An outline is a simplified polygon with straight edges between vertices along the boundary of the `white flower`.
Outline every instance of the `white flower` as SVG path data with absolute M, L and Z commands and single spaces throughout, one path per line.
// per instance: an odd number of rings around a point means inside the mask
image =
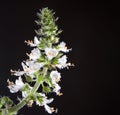
M 47 104 L 51 104 L 49 103 L 53 102 L 54 99 L 53 98 L 49 99 L 48 100 L 46 96 L 44 99 L 43 97 L 43 103 L 42 101 L 43 105 Z
M 45 97 L 45 94 L 43 93 L 39 93 L 40 96 Z
M 45 48 L 45 54 L 46 54 L 48 59 L 50 60 L 57 56 L 59 52 L 58 51 L 57 49 L 53 48 Z
M 32 47 L 38 46 L 40 43 L 39 39 L 35 36 L 34 38 L 34 42 L 29 40 L 24 42 L 26 42 L 26 43 Z
M 61 42 L 58 46 L 59 47 L 59 51 L 66 52 L 68 52 L 72 49 L 67 49 L 66 43 L 65 42 Z
M 37 99 L 36 101 L 36 105 L 43 106 L 45 104 L 41 103 L 39 103 L 41 102 Z M 44 93 L 39 93 L 40 97 L 47 98 Z
M 51 114 L 55 111 L 54 108 L 50 107 L 46 104 L 45 103 L 44 107 L 46 111 L 50 114 Z
M 59 96 L 63 94 L 59 92 L 61 91 L 60 90 L 61 88 L 57 82 L 59 82 L 61 77 L 60 73 L 57 71 L 53 71 L 50 73 L 50 77 L 52 80 L 53 85 L 54 84 L 53 92 L 55 92 L 58 96 L 59 94 Z
M 45 110 L 50 114 L 54 112 L 55 111 L 53 107 L 49 107 L 48 104 L 50 104 L 53 100 L 53 98 L 49 99 L 47 99 L 47 97 L 43 94 L 39 93 L 41 94 L 39 95 L 43 97 L 42 102 L 41 104 L 38 99 L 37 101 L 36 99 L 36 104 L 40 106 L 44 106 Z
M 41 54 L 40 50 L 38 48 L 34 48 L 31 52 L 29 55 L 28 53 L 28 55 L 30 59 L 30 60 L 34 60 L 35 62 L 39 57 L 40 59 Z
M 37 72 L 42 66 L 43 68 L 44 63 L 40 63 L 32 61 L 26 61 L 26 64 L 22 62 L 22 65 L 23 69 L 27 75 L 31 77 L 32 79 L 34 77 L 33 73 Z
M 16 71 L 17 70 L 13 71 L 15 70 L 11 70 L 11 74 L 17 76 L 21 76 L 26 72 L 24 71 L 18 71 L 20 70 Z
M 66 62 L 67 62 L 67 56 L 65 55 L 63 56 L 62 57 L 58 59 L 58 64 L 56 66 L 60 69 L 62 69 L 68 66 Z
M 20 76 L 15 82 L 15 85 L 14 83 L 9 81 L 10 80 L 6 81 L 9 83 L 8 89 L 9 88 L 11 93 L 16 93 L 17 92 L 24 87 L 25 84 L 23 82 Z
M 32 75 L 40 69 L 40 68 L 44 66 L 44 63 L 40 63 L 32 61 L 27 61 L 24 63 L 22 62 L 21 64 L 23 68 L 23 71 L 15 71 L 11 70 L 11 73 L 16 76 L 21 76 L 25 74 L 31 77 L 32 78 L 34 78 L 34 75 Z
M 43 67 L 44 63 L 40 63 L 32 61 L 26 61 L 26 65 L 28 66 L 30 71 L 28 72 L 33 73 L 37 71 L 42 67 Z
M 55 111 L 54 108 L 48 106 L 47 104 L 50 104 L 53 100 L 53 98 L 49 99 L 45 98 L 43 98 L 43 104 L 46 111 L 50 114 L 54 112 Z
M 61 77 L 60 73 L 57 71 L 52 71 L 50 74 L 50 78 L 51 78 L 53 83 L 59 82 Z
M 34 46 L 38 46 L 40 42 L 40 40 L 38 40 L 38 39 L 35 35 L 34 40 Z
M 61 87 L 56 83 L 55 84 L 54 83 L 55 87 L 53 90 L 57 95 L 60 91 Z

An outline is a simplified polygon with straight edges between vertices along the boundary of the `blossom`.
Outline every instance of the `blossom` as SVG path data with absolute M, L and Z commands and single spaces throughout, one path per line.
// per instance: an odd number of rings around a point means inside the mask
M 29 56 L 30 60 L 34 60 L 35 62 L 39 57 L 40 59 L 41 54 L 40 50 L 38 48 L 34 48 L 31 52 L 30 54 L 26 54 Z
M 45 48 L 45 54 L 46 54 L 48 59 L 50 60 L 57 56 L 59 52 L 58 51 L 57 49 L 53 48 Z
M 43 105 L 37 98 L 36 103 L 36 105 L 43 106 Z M 43 93 L 39 93 L 40 98 L 41 97 L 46 98 L 45 94 Z
M 61 88 L 59 84 L 55 83 L 54 86 L 53 92 L 54 92 L 58 95 L 60 95 L 60 90 Z
M 40 40 L 35 36 L 34 38 L 34 42 L 29 40 L 24 42 L 26 42 L 26 43 L 32 47 L 38 46 L 40 44 Z
M 7 81 L 9 85 L 8 88 L 9 88 L 11 93 L 16 93 L 17 92 L 24 87 L 25 84 L 23 82 L 21 77 L 20 77 L 15 81 L 15 85 L 12 81 L 11 83 L 8 79 Z
M 44 107 L 46 111 L 50 114 L 51 114 L 55 111 L 53 107 L 50 107 L 46 104 L 45 103 Z
M 66 55 L 62 56 L 62 57 L 58 59 L 58 64 L 55 65 L 60 69 L 62 69 L 68 66 L 66 62 L 67 62 L 67 56 Z
M 50 78 L 51 78 L 53 83 L 59 82 L 61 77 L 60 73 L 57 71 L 52 71 L 50 74 Z
M 50 104 L 53 100 L 53 98 L 49 99 L 45 98 L 43 98 L 43 102 L 42 103 L 46 111 L 50 114 L 54 112 L 54 111 L 53 107 L 49 107 L 48 104 Z
M 23 69 L 27 75 L 31 77 L 32 79 L 34 76 L 35 75 L 32 75 L 40 69 L 40 68 L 44 66 L 44 63 L 40 63 L 32 61 L 26 61 L 26 64 L 22 62 L 22 65 Z
M 37 46 L 38 46 L 40 42 L 40 38 L 38 41 L 38 39 L 35 35 L 34 40 L 34 44 L 32 45 Z
M 44 106 L 45 110 L 50 114 L 54 112 L 55 111 L 53 107 L 49 107 L 48 104 L 50 104 L 53 100 L 53 98 L 49 99 L 48 100 L 46 96 L 45 95 L 45 94 L 40 93 L 40 96 L 44 97 L 42 99 L 42 104 L 37 98 L 36 103 L 36 104 L 40 106 Z
M 19 71 L 14 70 L 10 70 L 11 74 L 17 76 L 22 76 L 25 72 L 26 71 L 21 71 L 17 70 Z
M 55 88 L 52 90 L 57 93 L 61 88 L 57 83 L 53 84 L 55 85 Z
M 26 63 L 22 62 L 21 64 L 23 68 L 23 71 L 15 71 L 11 70 L 11 73 L 16 76 L 21 76 L 25 74 L 31 77 L 32 78 L 34 78 L 34 73 L 38 71 L 40 68 L 44 66 L 44 63 L 41 63 L 35 62 L 31 60 L 29 61 L 24 62 Z
M 60 94 L 60 89 L 61 89 L 60 85 L 58 83 L 60 80 L 61 76 L 59 72 L 57 71 L 53 71 L 50 73 L 50 77 L 54 86 L 53 91 L 54 92 L 58 95 L 59 95 L 59 96 L 63 94 L 61 92 Z
M 61 42 L 58 46 L 59 47 L 59 51 L 66 52 L 68 52 L 72 49 L 67 49 L 66 43 L 65 42 Z

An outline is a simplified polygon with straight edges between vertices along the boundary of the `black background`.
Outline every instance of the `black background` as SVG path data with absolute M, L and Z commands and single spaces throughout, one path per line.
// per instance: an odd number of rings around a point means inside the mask
M 69 60 L 75 64 L 75 67 L 68 70 L 62 70 L 62 82 L 61 80 L 62 92 L 65 94 L 61 97 L 56 97 L 52 105 L 60 109 L 56 115 L 91 115 L 103 115 L 103 114 L 107 115 L 112 114 L 112 115 L 119 114 L 120 104 L 119 93 L 120 91 L 118 86 L 119 82 L 118 75 L 118 63 L 119 37 L 119 27 L 120 23 L 119 12 L 119 8 L 118 3 L 108 2 L 92 2 L 69 0 L 34 0 L 25 1 L 0 1 L 0 95 L 10 95 L 14 100 L 16 95 L 14 94 L 10 94 L 8 88 L 5 86 L 7 85 L 6 81 L 8 78 L 12 78 L 9 71 L 11 69 L 17 69 L 21 68 L 20 63 L 28 57 L 24 54 L 27 52 L 30 52 L 30 48 L 24 44 L 24 41 L 29 39 L 32 40 L 35 35 L 34 29 L 37 29 L 37 27 L 33 20 L 37 19 L 36 14 L 38 10 L 44 7 L 47 7 L 54 10 L 59 18 L 59 20 L 57 23 L 58 27 L 64 30 L 60 37 L 61 37 L 61 41 L 65 41 L 70 49 L 72 47 L 73 51 L 68 54 Z M 24 107 L 19 113 L 21 115 L 34 115 L 47 115 L 48 113 L 44 111 L 43 107 L 39 107 L 35 106 L 31 108 Z

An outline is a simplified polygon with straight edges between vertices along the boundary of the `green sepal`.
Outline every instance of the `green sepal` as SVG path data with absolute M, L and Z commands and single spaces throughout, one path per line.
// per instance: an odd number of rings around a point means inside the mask
M 51 63 L 54 65 L 58 64 L 58 60 L 62 55 L 63 57 L 63 53 L 59 53 L 55 58 L 53 58 Z
M 44 81 L 46 83 L 51 87 L 54 87 L 54 83 L 53 85 L 51 78 L 47 76 Z
M 12 106 L 13 104 L 13 102 L 9 97 L 5 96 L 1 98 L 0 99 L 0 108 L 4 107 L 3 106 L 8 108 Z
M 19 91 L 29 91 L 30 89 L 30 85 L 27 83 L 25 83 L 25 86 Z
M 40 102 L 41 105 L 43 102 L 43 100 L 44 96 L 42 96 L 38 93 L 36 93 L 36 100 Z
M 58 59 L 56 58 L 55 57 L 52 61 L 52 64 L 55 65 L 58 63 Z
M 33 82 L 33 79 L 29 76 L 26 75 L 25 77 L 27 82 Z
M 52 91 L 51 90 L 50 87 L 42 85 L 42 88 L 44 89 L 42 89 L 44 93 L 48 93 Z
M 40 42 L 42 43 L 39 44 L 39 48 L 43 50 L 47 47 L 46 46 L 45 43 Z
M 44 55 L 42 53 L 41 57 L 36 61 L 41 62 L 45 62 L 46 60 Z
M 37 99 L 42 105 L 43 99 L 42 97 L 38 97 Z

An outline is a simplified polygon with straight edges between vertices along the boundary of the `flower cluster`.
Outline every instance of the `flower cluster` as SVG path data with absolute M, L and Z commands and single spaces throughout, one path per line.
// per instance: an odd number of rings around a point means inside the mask
M 8 80 L 8 89 L 9 87 L 11 93 L 17 93 L 19 90 L 22 94 L 22 99 L 19 98 L 21 104 L 23 101 L 21 100 L 25 100 L 25 101 L 29 108 L 33 106 L 31 105 L 35 102 L 37 106 L 44 106 L 45 110 L 50 114 L 56 111 L 54 108 L 49 106 L 48 104 L 50 104 L 53 100 L 53 98 L 49 99 L 48 100 L 47 93 L 52 92 L 57 93 L 55 94 L 59 96 L 63 94 L 60 91 L 61 88 L 59 83 L 61 79 L 61 74 L 59 71 L 60 69 L 67 68 L 73 64 L 67 62 L 67 56 L 64 54 L 68 52 L 72 49 L 68 49 L 65 42 L 59 42 L 59 38 L 58 36 L 61 32 L 62 31 L 58 29 L 55 23 L 58 19 L 54 17 L 54 13 L 53 11 L 48 9 L 49 8 L 43 8 L 43 9 L 39 11 L 41 12 L 37 14 L 39 19 L 36 22 L 41 28 L 37 30 L 36 31 L 37 34 L 32 41 L 29 40 L 24 42 L 31 47 L 33 47 L 33 49 L 30 53 L 26 53 L 29 58 L 21 63 L 23 70 L 11 70 L 12 75 L 19 77 L 16 79 L 15 83 Z M 41 86 L 42 88 L 42 92 L 41 92 L 37 89 Z M 12 107 L 9 110 L 13 112 Z M 32 83 L 35 85 L 30 85 L 30 83 Z

